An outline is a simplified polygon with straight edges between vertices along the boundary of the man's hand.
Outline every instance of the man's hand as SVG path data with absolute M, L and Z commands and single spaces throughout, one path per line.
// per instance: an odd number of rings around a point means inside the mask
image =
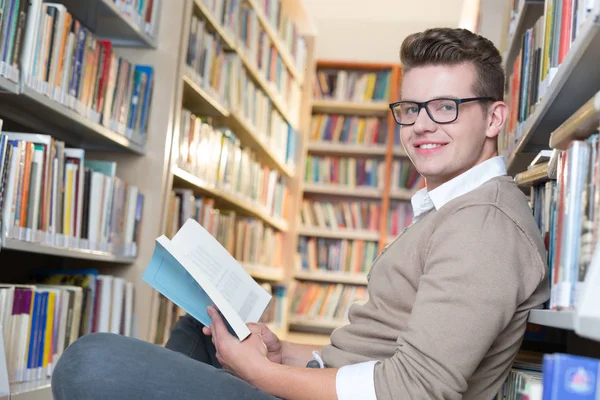
M 267 348 L 267 357 L 270 361 L 278 364 L 282 364 L 283 354 L 283 342 L 270 330 L 266 324 L 262 323 L 246 323 L 252 334 L 260 335 L 264 344 Z M 208 336 L 212 335 L 210 327 L 203 327 L 203 333 Z
M 204 333 L 212 337 L 212 341 L 216 348 L 216 358 L 223 367 L 253 385 L 261 375 L 262 370 L 270 364 L 267 347 L 263 341 L 260 326 L 249 326 L 252 333 L 242 342 L 236 337 L 230 334 L 221 316 L 213 306 L 207 308 L 208 313 L 212 320 L 212 324 L 209 329 L 203 328 Z M 270 335 L 276 338 L 274 334 L 269 331 Z

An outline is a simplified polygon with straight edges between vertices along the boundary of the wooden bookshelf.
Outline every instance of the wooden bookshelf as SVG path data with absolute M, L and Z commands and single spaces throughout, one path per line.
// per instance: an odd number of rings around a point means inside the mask
M 377 230 L 328 229 L 309 226 L 304 226 L 298 230 L 298 234 L 307 240 L 335 240 L 375 242 L 377 253 L 388 243 L 387 224 L 391 201 L 409 201 L 416 189 L 391 188 L 393 161 L 407 156 L 400 144 L 395 142 L 396 125 L 388 105 L 398 98 L 401 78 L 399 65 L 376 63 L 363 63 L 333 60 L 318 60 L 317 71 L 327 71 L 388 72 L 387 88 L 383 98 L 375 97 L 381 95 L 373 92 L 373 96 L 348 101 L 341 92 L 327 96 L 315 95 L 312 105 L 312 114 L 317 117 L 334 115 L 338 118 L 357 118 L 367 125 L 367 121 L 379 120 L 379 129 L 384 129 L 387 133 L 385 140 L 374 143 L 346 142 L 324 137 L 323 131 L 309 132 L 308 143 L 305 149 L 306 156 L 325 157 L 337 157 L 376 160 L 380 163 L 381 183 L 377 186 L 350 186 L 331 183 L 315 183 L 305 177 L 309 166 L 301 169 L 302 178 L 302 196 L 306 201 L 324 201 L 334 203 L 339 201 L 377 203 L 380 208 Z M 367 284 L 366 273 L 348 273 L 324 270 L 317 271 L 301 269 L 297 261 L 298 266 L 294 276 L 297 282 L 322 283 L 362 286 Z M 300 316 L 290 316 L 290 337 L 300 332 L 327 333 L 343 324 L 342 320 L 312 319 Z M 317 75 L 312 90 L 324 90 L 322 78 Z M 338 121 L 320 122 L 319 118 L 313 125 L 342 124 Z M 376 100 L 365 100 L 371 98 Z

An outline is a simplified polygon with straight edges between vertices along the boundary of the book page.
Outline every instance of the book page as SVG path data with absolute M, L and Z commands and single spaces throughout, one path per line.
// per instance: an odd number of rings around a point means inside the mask
M 224 247 L 207 231 L 196 221 L 189 219 L 175 235 L 169 244 L 175 256 L 182 258 L 181 262 L 184 267 L 198 282 L 208 294 L 237 333 L 240 328 L 235 326 L 236 320 L 230 318 L 228 307 L 223 304 L 219 304 L 221 296 L 244 324 L 248 322 L 257 322 L 271 299 L 271 295 L 257 283 L 253 279 Z M 218 294 L 212 293 L 211 286 L 215 288 Z

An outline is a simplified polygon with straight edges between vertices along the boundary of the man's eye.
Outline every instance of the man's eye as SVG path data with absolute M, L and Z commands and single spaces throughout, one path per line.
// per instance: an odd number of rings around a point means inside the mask
M 405 109 L 405 114 L 414 114 L 418 112 L 418 107 L 409 107 Z

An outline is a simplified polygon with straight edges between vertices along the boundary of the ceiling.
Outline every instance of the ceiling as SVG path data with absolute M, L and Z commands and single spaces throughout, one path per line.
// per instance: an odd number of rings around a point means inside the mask
M 303 0 L 305 9 L 315 22 L 317 30 L 317 59 L 364 61 L 398 63 L 398 52 L 402 41 L 408 34 L 428 28 L 441 26 L 458 27 L 464 2 L 469 0 Z

